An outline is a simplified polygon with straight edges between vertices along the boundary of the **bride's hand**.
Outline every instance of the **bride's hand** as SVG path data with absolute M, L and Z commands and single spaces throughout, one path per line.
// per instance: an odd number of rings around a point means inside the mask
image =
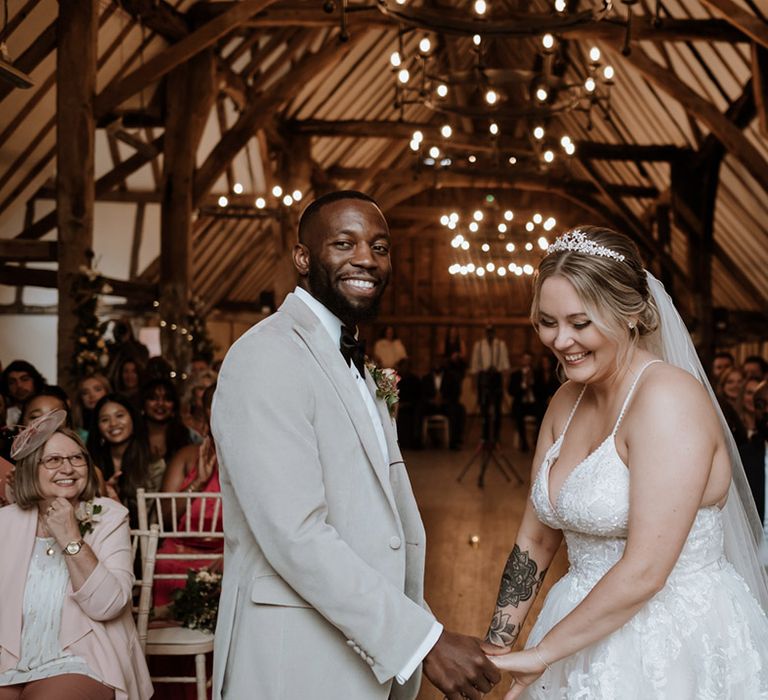
M 515 700 L 520 697 L 527 687 L 537 680 L 542 674 L 546 667 L 533 650 L 528 649 L 518 652 L 514 652 L 501 655 L 494 655 L 489 657 L 494 665 L 501 670 L 509 672 L 513 677 L 512 685 L 505 695 L 503 700 Z

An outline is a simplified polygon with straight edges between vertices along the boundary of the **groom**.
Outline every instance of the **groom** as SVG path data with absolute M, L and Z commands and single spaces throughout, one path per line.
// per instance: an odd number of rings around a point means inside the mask
M 390 233 L 382 213 L 371 198 L 354 190 L 330 193 L 312 202 L 302 214 L 293 258 L 300 284 L 275 314 L 252 328 L 233 345 L 223 363 L 213 404 L 212 427 L 219 454 L 225 519 L 225 568 L 214 655 L 214 698 L 274 700 L 412 700 L 418 692 L 422 664 L 426 676 L 451 700 L 478 699 L 499 680 L 499 674 L 483 654 L 479 640 L 442 629 L 423 600 L 425 535 L 385 400 L 375 398 L 377 389 L 356 339 L 356 323 L 373 317 L 390 276 Z

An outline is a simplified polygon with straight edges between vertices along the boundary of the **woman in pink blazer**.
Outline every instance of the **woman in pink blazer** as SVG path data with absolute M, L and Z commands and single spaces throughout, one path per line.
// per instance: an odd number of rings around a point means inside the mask
M 13 453 L 17 459 L 14 492 L 17 503 L 0 508 L 0 532 L 4 534 L 0 565 L 0 700 L 27 700 L 32 698 L 142 700 L 151 697 L 153 691 L 131 612 L 133 574 L 127 509 L 112 499 L 98 498 L 94 466 L 78 434 L 60 426 L 65 412 L 57 411 L 39 418 L 15 439 Z

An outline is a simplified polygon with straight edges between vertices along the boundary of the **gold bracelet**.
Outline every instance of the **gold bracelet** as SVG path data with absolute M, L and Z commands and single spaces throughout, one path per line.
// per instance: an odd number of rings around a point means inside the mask
M 547 670 L 551 672 L 551 667 L 549 663 L 543 658 L 538 648 L 539 647 L 534 645 L 533 650 L 538 659 L 544 664 Z

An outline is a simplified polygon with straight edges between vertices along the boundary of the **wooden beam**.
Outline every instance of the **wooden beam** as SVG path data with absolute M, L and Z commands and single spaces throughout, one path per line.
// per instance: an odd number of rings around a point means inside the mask
M 120 0 L 120 6 L 144 26 L 163 37 L 172 41 L 177 41 L 188 35 L 188 28 L 185 16 L 174 8 L 165 0 Z
M 29 241 L 14 239 L 0 239 L 0 260 L 5 261 L 55 261 L 57 258 L 57 243 L 54 241 Z
M 446 326 L 453 325 L 462 326 L 483 327 L 490 323 L 498 327 L 512 327 L 519 326 L 530 327 L 530 317 L 526 315 L 510 315 L 490 317 L 485 316 L 477 317 L 461 317 L 446 315 L 379 315 L 376 320 L 377 324 L 385 325 L 408 326 Z M 498 284 L 531 284 L 528 276 L 517 277 L 513 275 L 498 280 Z
M 56 148 L 57 164 L 56 182 L 57 196 L 56 222 L 58 230 L 58 268 L 57 272 L 58 311 L 57 383 L 68 390 L 73 390 L 77 379 L 74 363 L 76 343 L 75 330 L 78 322 L 77 305 L 71 290 L 81 267 L 90 267 L 93 253 L 95 122 L 93 112 L 96 77 L 99 0 L 82 0 L 78 3 L 60 2 L 57 29 L 57 73 L 56 108 L 57 130 Z
M 98 97 L 96 101 L 96 117 L 100 118 L 117 107 L 125 100 L 168 73 L 197 54 L 211 46 L 222 37 L 231 32 L 252 16 L 271 5 L 276 0 L 243 0 L 231 6 L 224 12 L 149 60 L 124 78 L 107 86 Z
M 357 137 L 361 138 L 410 139 L 415 130 L 420 130 L 428 141 L 439 143 L 451 148 L 473 150 L 479 152 L 493 152 L 497 150 L 488 138 L 470 134 L 454 133 L 448 141 L 441 136 L 439 126 L 417 122 L 349 120 L 333 121 L 315 120 L 287 121 L 284 127 L 289 131 L 296 131 L 310 135 L 337 138 Z M 498 142 L 498 149 L 504 151 L 513 151 L 517 153 L 534 153 L 529 141 L 502 136 Z
M 748 41 L 746 36 L 734 26 L 722 20 L 704 19 L 699 20 L 664 18 L 659 22 L 652 16 L 634 16 L 632 29 L 633 39 L 640 41 L 669 42 L 707 40 L 735 43 Z M 270 7 L 244 23 L 244 27 L 253 28 L 286 27 L 323 27 L 338 26 L 340 19 L 339 12 L 326 13 L 321 6 L 308 7 L 306 3 L 282 3 L 277 7 Z M 602 20 L 587 22 L 576 26 L 559 28 L 556 34 L 571 39 L 606 39 L 623 40 L 626 29 L 623 20 Z M 371 6 L 347 13 L 347 22 L 353 32 L 358 27 L 393 27 L 397 24 Z M 208 16 L 215 16 L 236 2 L 199 2 L 195 7 L 196 11 L 207 12 Z
M 687 149 L 672 145 L 648 145 L 603 143 L 587 141 L 575 141 L 576 155 L 583 160 L 609 160 L 647 162 L 669 162 L 681 156 Z
M 56 270 L 22 267 L 4 264 L 0 266 L 0 285 L 15 286 L 28 286 L 55 289 L 58 283 Z M 158 297 L 158 290 L 157 285 L 142 281 L 128 281 L 105 278 L 105 283 L 112 287 L 111 295 L 149 303 Z
M 743 6 L 731 0 L 702 0 L 703 4 L 709 7 L 714 13 L 719 15 L 726 21 L 757 43 L 768 49 L 768 25 L 764 20 L 745 10 Z
M 43 31 L 24 52 L 15 60 L 13 64 L 15 68 L 29 75 L 40 63 L 44 59 L 56 48 L 56 22 L 55 20 L 43 30 Z M 2 81 L 0 84 L 0 102 L 14 89 L 14 85 L 8 81 Z
M 739 128 L 735 125 L 713 105 L 699 95 L 675 75 L 654 61 L 638 46 L 634 45 L 630 54 L 623 58 L 640 71 L 644 77 L 662 89 L 679 102 L 689 112 L 708 126 L 731 154 L 743 164 L 757 182 L 768 192 L 768 162 L 749 141 Z
M 107 200 L 106 194 L 114 188 L 131 174 L 145 165 L 149 161 L 148 152 L 134 154 L 97 180 L 94 186 L 94 199 Z M 16 238 L 32 240 L 38 239 L 55 228 L 57 224 L 58 210 L 54 210 L 30 226 L 26 227 Z M 157 153 L 162 146 L 164 137 L 160 136 L 151 143 Z M 131 193 L 126 192 L 120 201 L 134 201 L 131 197 Z M 56 194 L 57 190 L 55 188 L 52 194 Z M 110 201 L 118 201 L 116 198 Z
M 494 188 L 515 189 L 559 193 L 567 191 L 576 196 L 597 194 L 597 190 L 590 182 L 566 177 L 565 173 L 555 174 L 541 173 L 537 171 L 524 171 L 513 169 L 482 169 L 452 168 L 444 170 L 423 170 L 419 171 L 409 168 L 393 168 L 386 171 L 389 183 L 416 184 L 428 183 L 434 187 L 474 187 L 479 189 Z M 647 198 L 654 198 L 658 196 L 658 189 L 652 186 L 624 185 L 615 185 L 606 185 L 606 190 L 615 196 Z M 359 168 L 335 166 L 328 169 L 328 174 L 332 179 L 351 181 L 357 179 L 366 169 Z
M 301 90 L 310 79 L 323 71 L 330 65 L 340 61 L 365 38 L 365 32 L 360 32 L 344 43 L 340 43 L 334 38 L 314 54 L 307 54 L 298 61 L 294 68 L 273 85 L 267 93 L 258 97 L 254 97 L 233 126 L 220 140 L 197 171 L 195 178 L 194 201 L 197 206 L 208 193 L 218 178 L 230 162 L 253 136 L 272 119 L 277 109 Z
M 758 121 L 758 129 L 764 137 L 768 138 L 768 50 L 761 46 L 754 44 L 752 46 L 752 72 L 753 76 L 752 80 L 754 97 Z
M 171 324 L 183 324 L 189 311 L 189 302 L 191 297 L 192 261 L 191 249 L 194 172 L 198 147 L 216 95 L 214 49 L 206 49 L 172 71 L 168 77 L 166 89 L 166 115 L 163 169 L 163 199 L 161 211 L 160 314 L 168 322 L 161 335 L 164 356 L 181 372 L 185 369 L 189 361 L 190 344 L 170 329 Z

